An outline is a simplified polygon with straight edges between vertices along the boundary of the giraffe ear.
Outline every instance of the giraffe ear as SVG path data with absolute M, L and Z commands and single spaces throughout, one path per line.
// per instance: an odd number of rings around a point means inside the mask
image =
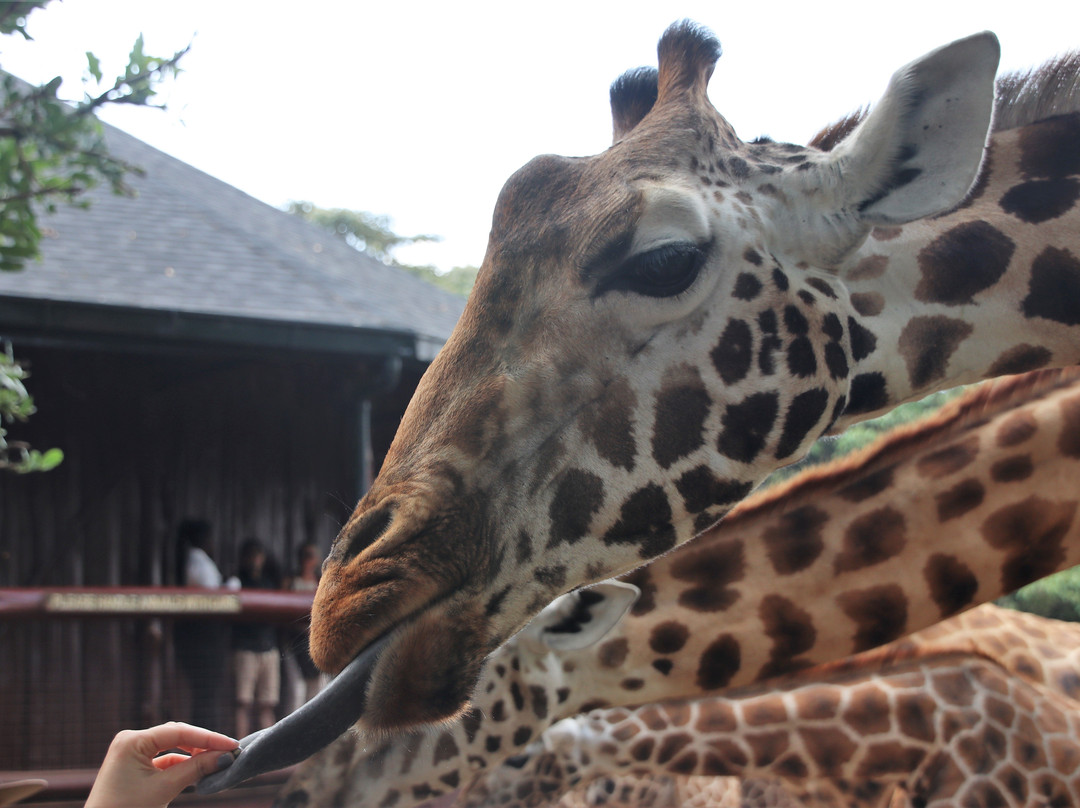
M 986 31 L 939 48 L 895 72 L 885 94 L 855 131 L 832 151 L 832 174 L 840 180 L 843 206 L 854 212 L 865 225 L 901 224 L 948 210 L 963 201 L 978 175 L 983 158 L 993 107 L 995 76 L 1000 55 L 998 39 Z
M 611 85 L 609 92 L 613 123 L 613 143 L 622 139 L 639 123 L 652 108 L 656 102 L 658 89 L 658 70 L 650 67 L 642 67 L 626 72 Z
M 550 649 L 557 651 L 570 651 L 584 649 L 597 643 L 614 628 L 640 596 L 640 591 L 636 586 L 612 580 L 603 582 L 586 589 L 580 589 L 559 597 L 550 604 L 526 626 L 522 633 Z

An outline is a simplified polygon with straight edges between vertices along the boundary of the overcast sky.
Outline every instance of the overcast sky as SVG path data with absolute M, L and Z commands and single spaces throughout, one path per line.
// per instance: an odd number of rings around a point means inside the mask
M 655 43 L 668 23 L 687 16 L 714 29 L 725 49 L 711 84 L 710 98 L 745 140 L 762 134 L 803 144 L 818 128 L 879 95 L 894 69 L 936 46 L 980 30 L 993 29 L 1002 40 L 1004 69 L 1025 68 L 1080 44 L 1080 3 L 1069 0 L 980 1 L 910 0 L 900 3 L 835 0 L 829 3 L 759 2 L 564 2 L 411 2 L 235 0 L 63 0 L 31 15 L 29 29 L 36 41 L 0 40 L 0 67 L 35 82 L 63 74 L 67 97 L 79 97 L 87 49 L 101 58 L 107 73 L 119 71 L 137 34 L 144 32 L 147 52 L 163 56 L 192 43 L 180 76 L 165 94 L 169 110 L 114 110 L 107 121 L 276 207 L 295 199 L 389 215 L 397 232 L 440 234 L 444 241 L 398 253 L 402 260 L 448 268 L 481 262 L 496 194 L 509 174 L 537 153 L 590 154 L 604 149 L 610 140 L 607 87 L 626 68 L 655 63 Z

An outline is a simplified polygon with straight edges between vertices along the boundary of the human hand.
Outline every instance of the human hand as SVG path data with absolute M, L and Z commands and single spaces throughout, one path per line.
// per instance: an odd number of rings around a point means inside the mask
M 231 765 L 239 742 L 227 736 L 183 723 L 171 722 L 144 730 L 124 730 L 117 734 L 110 745 L 84 808 L 165 808 L 183 789 L 209 774 Z M 169 749 L 181 749 L 190 753 L 190 757 L 179 753 L 159 754 Z

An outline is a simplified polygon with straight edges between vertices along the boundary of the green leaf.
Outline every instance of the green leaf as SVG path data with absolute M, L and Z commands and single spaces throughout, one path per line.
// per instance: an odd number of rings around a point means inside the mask
M 91 52 L 87 50 L 86 55 L 88 63 L 88 70 L 95 80 L 100 83 L 102 80 L 102 74 L 100 66 L 100 60 Z

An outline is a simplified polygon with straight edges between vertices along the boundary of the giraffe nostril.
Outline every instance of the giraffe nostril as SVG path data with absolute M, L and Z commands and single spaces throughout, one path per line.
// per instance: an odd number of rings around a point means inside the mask
M 341 562 L 346 563 L 377 541 L 383 536 L 392 523 L 394 513 L 392 505 L 385 505 L 366 512 L 361 518 L 344 529 L 338 539 L 341 549 Z

